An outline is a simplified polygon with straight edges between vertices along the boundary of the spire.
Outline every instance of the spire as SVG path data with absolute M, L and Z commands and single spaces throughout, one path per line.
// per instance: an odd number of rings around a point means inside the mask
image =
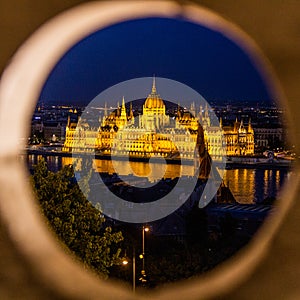
M 107 102 L 105 102 L 104 113 L 104 117 L 106 118 L 108 114 L 107 111 Z
M 121 112 L 119 100 L 117 103 L 117 108 L 116 113 L 117 117 L 118 115 L 119 117 Z
M 156 94 L 157 93 L 156 88 L 156 79 L 154 74 L 153 78 L 152 93 L 152 94 Z
M 177 118 L 181 118 L 180 104 L 178 101 L 177 108 L 177 112 L 176 115 L 177 113 Z
M 206 123 L 207 127 L 210 127 L 211 126 L 210 122 L 210 118 L 209 113 L 208 104 L 206 103 L 205 107 L 204 116 L 203 123 Z
M 249 117 L 248 126 L 248 132 L 252 132 L 253 131 L 251 123 L 251 117 Z
M 199 114 L 199 119 L 201 123 L 202 121 L 203 116 L 202 113 L 203 109 L 202 105 L 200 105 Z
M 234 129 L 233 127 L 234 132 L 237 132 L 238 130 L 238 119 L 236 115 L 236 119 L 234 123 Z
M 70 118 L 70 114 L 68 114 L 67 123 L 67 124 L 66 128 L 69 129 L 71 122 Z
M 243 119 L 241 119 L 240 126 L 238 130 L 239 133 L 246 133 L 246 127 L 245 129 Z
M 196 117 L 196 113 L 195 104 L 196 103 L 192 102 L 190 108 L 190 112 L 192 115 L 192 117 Z
M 219 124 L 220 128 L 223 128 L 222 116 L 221 118 L 220 116 Z
M 132 102 L 130 102 L 130 110 L 129 115 L 132 119 L 133 115 Z
M 126 116 L 126 113 L 125 100 L 123 95 L 122 103 L 121 112 L 121 116 Z
M 206 102 L 205 109 L 205 113 L 204 111 L 205 115 L 205 118 L 209 118 L 208 105 Z

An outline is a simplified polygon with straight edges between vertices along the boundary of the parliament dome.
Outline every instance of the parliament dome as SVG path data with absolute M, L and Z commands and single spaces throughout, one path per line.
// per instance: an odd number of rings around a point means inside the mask
M 157 93 L 156 88 L 155 82 L 155 78 L 154 77 L 153 82 L 152 90 L 151 92 L 145 101 L 144 106 L 144 108 L 151 109 L 160 108 L 164 108 L 164 106 L 165 106 L 163 101 L 159 94 Z

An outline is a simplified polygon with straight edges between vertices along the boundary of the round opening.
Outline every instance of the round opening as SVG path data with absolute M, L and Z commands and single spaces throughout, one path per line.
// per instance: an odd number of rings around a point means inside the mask
M 0 136 L 7 141 L 0 150 L 1 160 L 1 179 L 4 184 L 1 192 L 4 200 L 0 203 L 2 217 L 17 248 L 30 264 L 33 270 L 39 274 L 42 282 L 49 284 L 49 288 L 60 294 L 75 298 L 95 298 L 101 293 L 102 297 L 133 298 L 132 292 L 117 283 L 102 281 L 89 272 L 84 271 L 69 257 L 65 255 L 45 226 L 34 201 L 29 187 L 27 174 L 18 157 L 24 144 L 19 145 L 21 138 L 27 136 L 31 117 L 44 84 L 50 73 L 60 58 L 76 44 L 98 30 L 130 20 L 138 21 L 150 19 L 180 20 L 204 27 L 232 41 L 246 53 L 260 75 L 266 89 L 272 97 L 283 105 L 287 105 L 268 64 L 263 58 L 253 42 L 236 28 L 218 16 L 204 9 L 191 5 L 180 6 L 173 2 L 158 1 L 142 3 L 134 2 L 102 3 L 91 3 L 77 7 L 57 17 L 46 24 L 38 31 L 22 46 L 1 78 Z M 156 290 L 143 296 L 157 299 L 173 297 L 176 299 L 215 296 L 241 283 L 252 272 L 268 249 L 268 246 L 292 200 L 296 186 L 290 179 L 286 188 L 289 192 L 284 203 L 279 203 L 274 217 L 270 217 L 262 229 L 242 252 L 205 276 L 201 276 Z M 6 127 L 13 114 L 15 121 L 7 135 Z M 148 227 L 143 228 L 143 235 L 151 233 Z M 238 129 L 242 135 L 244 128 L 240 121 Z M 56 142 L 57 137 L 53 134 L 52 141 Z M 146 108 L 155 104 L 153 100 Z M 161 104 L 156 103 L 156 107 L 161 108 Z M 240 151 L 246 151 L 242 146 Z M 237 177 L 244 177 L 242 173 Z

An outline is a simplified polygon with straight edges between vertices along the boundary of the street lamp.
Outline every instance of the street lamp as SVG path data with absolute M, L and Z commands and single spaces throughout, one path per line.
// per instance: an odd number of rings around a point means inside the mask
M 147 282 L 145 268 L 145 232 L 149 232 L 150 230 L 151 229 L 147 226 L 144 226 L 143 224 L 142 231 L 142 254 L 139 255 L 140 259 L 142 259 L 142 266 L 141 275 L 142 275 L 139 279 L 143 285 L 144 284 Z M 135 252 L 135 247 L 133 246 L 132 265 L 132 273 L 133 279 L 132 283 L 133 289 L 133 293 L 135 293 L 136 287 L 136 271 Z M 123 259 L 122 263 L 125 267 L 129 262 L 129 261 L 126 256 L 126 254 L 125 253 L 125 258 Z
M 133 277 L 132 281 L 133 293 L 135 293 L 136 285 L 136 274 L 135 257 L 135 248 L 133 247 L 132 264 L 132 277 Z M 122 263 L 124 266 L 128 265 L 129 261 L 125 253 L 125 257 L 122 262 Z
M 145 282 L 146 284 L 147 278 L 146 280 L 145 263 L 145 232 L 149 232 L 150 230 L 151 229 L 147 226 L 144 226 L 143 224 L 142 231 L 142 255 L 141 253 L 140 257 L 142 260 L 142 268 L 141 273 L 142 277 L 138 279 L 144 284 Z

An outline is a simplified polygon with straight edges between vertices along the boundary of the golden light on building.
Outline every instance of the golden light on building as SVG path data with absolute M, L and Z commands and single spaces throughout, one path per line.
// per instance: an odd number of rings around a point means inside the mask
M 220 122 L 222 128 L 226 146 L 226 152 L 227 156 L 235 156 L 254 155 L 254 131 L 251 124 L 251 120 L 248 121 L 248 126 L 245 126 L 243 120 L 239 121 L 236 119 L 233 126 L 223 126 L 221 119 Z
M 77 123 L 68 118 L 65 141 L 63 151 L 70 152 L 95 152 L 104 155 L 113 155 L 135 157 L 140 158 L 161 157 L 169 159 L 178 159 L 193 160 L 197 159 L 197 150 L 201 156 L 205 148 L 214 161 L 221 160 L 226 155 L 254 155 L 254 132 L 249 119 L 248 126 L 244 126 L 243 122 L 236 121 L 232 127 L 223 125 L 221 118 L 219 124 L 211 124 L 210 114 L 207 104 L 204 110 L 200 105 L 200 111 L 196 115 L 195 103 L 191 104 L 189 111 L 185 110 L 178 105 L 177 111 L 173 119 L 167 113 L 165 104 L 157 91 L 154 77 L 151 91 L 142 107 L 142 114 L 134 116 L 131 101 L 130 106 L 126 108 L 124 96 L 120 107 L 119 103 L 116 109 L 108 114 L 105 104 L 104 115 L 99 117 L 96 124 L 92 125 L 81 119 Z
M 196 119 L 190 115 L 181 117 L 179 111 L 174 121 L 166 112 L 166 107 L 163 100 L 157 92 L 154 78 L 151 92 L 146 99 L 142 108 L 142 114 L 134 117 L 131 104 L 128 113 L 125 104 L 125 99 L 122 100 L 122 105 L 117 107 L 118 108 L 107 116 L 105 111 L 103 118 L 99 120 L 100 126 L 93 128 L 82 120 L 76 124 L 69 119 L 67 124 L 66 135 L 63 151 L 85 152 L 96 151 L 104 155 L 108 154 L 112 154 L 144 158 L 157 157 L 194 159 L 198 138 L 199 131 Z

